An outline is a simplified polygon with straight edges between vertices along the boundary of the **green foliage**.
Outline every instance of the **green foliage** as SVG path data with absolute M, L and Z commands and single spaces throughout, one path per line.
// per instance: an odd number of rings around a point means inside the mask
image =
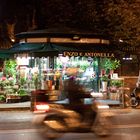
M 11 88 L 13 87 L 7 86 L 5 89 L 5 93 L 8 94 L 16 94 L 15 89 Z
M 26 79 L 22 77 L 21 76 L 19 83 L 21 86 L 24 86 L 25 82 L 26 84 Z
M 24 96 L 28 94 L 27 93 L 24 89 L 19 89 L 18 93 L 20 96 Z
M 4 68 L 4 74 L 6 74 L 8 76 L 9 75 L 13 77 L 16 77 L 16 67 L 17 65 L 15 60 L 10 59 L 10 60 L 5 61 Z
M 3 88 L 7 86 L 13 86 L 14 84 L 14 80 L 10 80 L 6 79 L 7 80 L 0 80 L 0 87 Z
M 82 62 L 81 66 L 80 64 L 80 68 L 84 71 L 89 67 L 89 62 L 88 64 L 85 60 L 85 62 Z
M 101 78 L 101 81 L 109 81 L 109 79 L 107 75 L 103 75 Z
M 123 83 L 121 82 L 123 81 L 117 80 L 111 80 L 111 81 L 110 85 L 113 86 L 117 87 L 121 87 Z
M 5 101 L 6 97 L 4 95 L 0 95 L 0 101 Z
M 105 69 L 106 70 L 113 70 L 117 69 L 120 65 L 120 60 L 114 59 L 116 60 L 109 59 L 111 58 L 106 58 L 105 60 L 104 58 L 103 66 Z
M 98 61 L 97 58 L 94 58 L 93 67 L 95 68 L 96 67 L 97 69 L 98 65 Z

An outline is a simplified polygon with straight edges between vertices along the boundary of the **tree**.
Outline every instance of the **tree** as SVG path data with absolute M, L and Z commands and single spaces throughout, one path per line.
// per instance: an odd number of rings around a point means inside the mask
M 68 0 L 67 1 L 61 0 L 29 0 L 31 1 L 25 0 L 13 0 L 11 1 L 5 0 L 5 9 L 7 9 L 6 13 L 2 15 L 5 20 L 9 23 L 11 21 L 15 23 L 15 34 L 20 32 L 27 31 L 35 29 L 43 29 L 57 27 L 63 27 L 65 26 L 80 29 L 88 30 L 92 31 L 96 33 L 102 33 L 112 38 L 112 40 L 116 42 L 123 41 L 124 47 L 128 46 L 132 48 L 138 46 L 140 42 L 140 25 L 139 27 L 140 19 L 140 0 L 97 0 L 72 0 L 74 1 Z
M 36 0 L 35 3 L 36 17 L 35 17 L 38 28 L 39 29 L 49 28 L 62 26 L 63 27 L 67 25 L 70 21 L 72 16 L 73 10 L 73 9 L 70 4 L 69 2 L 62 0 L 46 0 L 48 1 L 42 0 Z
M 128 51 L 135 51 L 135 53 L 139 51 L 140 35 L 140 25 L 139 27 L 140 19 L 140 0 L 111 0 L 105 1 L 107 0 L 98 1 L 90 0 L 88 1 L 84 0 L 80 0 L 80 4 L 77 4 L 75 8 L 76 11 L 74 15 L 76 15 L 75 22 L 79 26 L 78 22 L 79 23 L 81 28 L 85 28 L 97 33 L 102 33 L 106 35 L 111 38 L 114 43 L 114 44 L 118 44 L 117 49 L 120 49 L 124 51 L 130 50 Z M 78 17 L 76 13 L 79 13 L 79 19 Z
M 106 7 L 104 7 L 104 18 L 106 21 L 107 25 L 107 29 L 110 36 L 112 36 L 114 41 L 123 41 L 123 42 L 131 47 L 139 45 L 140 41 L 140 25 L 139 27 L 140 19 L 140 1 L 138 0 L 118 0 L 110 0 L 106 3 Z
M 7 24 L 5 23 L 0 23 L 0 48 L 3 49 L 10 48 L 11 46 L 11 41 L 8 33 Z

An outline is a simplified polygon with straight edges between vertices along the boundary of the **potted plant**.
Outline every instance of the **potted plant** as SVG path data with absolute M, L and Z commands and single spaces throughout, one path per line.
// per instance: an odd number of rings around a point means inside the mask
M 110 83 L 110 99 L 117 100 L 119 99 L 120 95 L 119 96 L 120 91 L 119 93 L 119 89 L 122 85 L 124 83 L 120 80 L 111 80 Z
M 122 86 L 123 82 L 122 84 L 122 81 L 118 80 L 111 80 L 110 85 L 110 91 L 114 93 L 117 92 L 117 89 Z
M 112 73 L 110 73 L 111 75 L 114 71 L 115 70 L 120 66 L 120 60 L 114 59 L 115 60 L 108 58 L 107 57 L 104 61 L 103 67 L 104 67 L 107 72 L 108 70 Z
M 118 88 L 122 86 L 122 81 L 118 80 L 111 80 L 111 81 L 110 85 Z
M 108 76 L 107 75 L 103 75 L 101 78 L 101 81 L 105 81 L 108 82 L 109 80 Z
M 102 90 L 103 92 L 107 91 L 107 87 L 109 79 L 107 75 L 103 75 L 101 78 Z

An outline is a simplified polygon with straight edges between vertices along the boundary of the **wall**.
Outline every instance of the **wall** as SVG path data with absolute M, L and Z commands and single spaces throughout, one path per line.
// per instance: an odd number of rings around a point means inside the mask
M 138 79 L 138 76 L 122 76 L 124 79 L 124 87 L 129 88 L 130 88 L 130 94 L 136 86 L 136 83 Z

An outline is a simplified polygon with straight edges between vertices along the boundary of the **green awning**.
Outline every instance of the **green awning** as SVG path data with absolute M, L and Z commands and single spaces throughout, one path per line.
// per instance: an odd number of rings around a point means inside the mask
M 31 52 L 31 55 L 35 57 L 44 57 L 53 56 L 51 57 L 55 56 L 58 56 L 58 54 L 63 53 L 65 51 L 77 51 L 79 50 L 75 48 L 62 46 L 54 44 L 44 44 L 44 45 L 43 49 L 34 51 Z
M 35 50 L 31 51 L 31 53 L 30 54 L 35 57 L 41 57 L 39 58 L 44 57 L 53 56 L 51 57 L 55 56 L 58 56 L 58 52 L 59 53 L 57 49 L 55 48 L 50 44 L 43 44 L 43 48 L 40 50 Z
M 0 58 L 2 59 L 6 59 L 13 58 L 13 54 L 8 50 L 10 49 L 0 49 Z
M 18 53 L 29 52 L 33 51 L 40 50 L 44 47 L 44 44 L 38 43 L 18 43 L 14 45 L 12 45 L 14 46 L 9 49 L 11 52 L 12 53 Z
M 50 57 L 57 56 L 59 55 L 57 54 L 63 54 L 65 52 L 74 52 L 78 53 L 80 52 L 97 53 L 111 53 L 113 52 L 110 46 L 98 46 L 91 44 L 66 44 L 68 45 L 60 44 L 44 43 L 18 43 L 14 45 L 13 46 L 13 47 L 9 49 L 10 52 L 14 54 L 25 53 L 23 52 L 28 53 L 32 56 L 37 57 L 45 57 L 52 56 Z

